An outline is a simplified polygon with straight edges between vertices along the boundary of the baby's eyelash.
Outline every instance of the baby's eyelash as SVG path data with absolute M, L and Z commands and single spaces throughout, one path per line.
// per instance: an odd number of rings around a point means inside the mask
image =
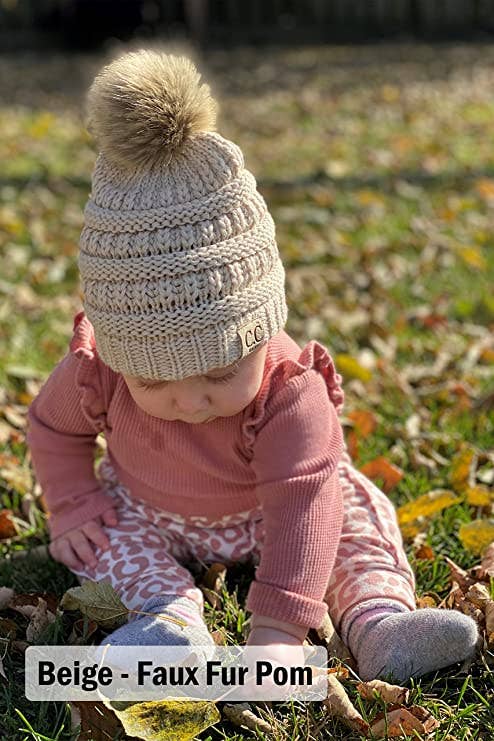
M 146 384 L 139 381 L 137 381 L 136 384 L 137 387 L 148 391 L 151 391 L 156 389 L 163 385 L 162 383 L 156 384 L 151 386 Z
M 207 378 L 207 380 L 213 383 L 226 383 L 238 374 L 234 371 L 222 377 L 214 378 Z M 149 391 L 153 391 L 165 384 L 166 382 L 161 383 L 150 386 L 144 383 L 137 381 L 136 383 L 137 387 Z
M 207 380 L 212 382 L 213 383 L 223 383 L 227 382 L 236 376 L 237 372 L 232 372 L 222 377 L 216 378 L 208 378 Z

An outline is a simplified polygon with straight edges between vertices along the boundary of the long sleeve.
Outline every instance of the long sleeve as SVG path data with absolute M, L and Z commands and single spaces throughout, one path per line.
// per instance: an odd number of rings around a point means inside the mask
M 256 435 L 251 463 L 256 475 L 258 498 L 262 506 L 265 534 L 260 563 L 247 597 L 246 609 L 272 618 L 309 627 L 318 627 L 328 609 L 323 600 L 335 558 L 343 520 L 343 505 L 337 465 L 344 448 L 343 432 L 334 406 L 328 395 L 325 379 L 317 371 L 310 369 L 300 375 L 291 378 L 273 398 L 265 416 L 265 422 Z
M 95 439 L 102 429 L 101 414 L 96 413 L 97 408 L 101 410 L 104 404 L 99 370 L 95 359 L 82 354 L 68 353 L 55 368 L 29 407 L 27 441 L 37 479 L 40 484 L 49 513 L 48 525 L 52 539 L 96 517 L 114 504 L 112 498 L 103 492 L 94 472 Z

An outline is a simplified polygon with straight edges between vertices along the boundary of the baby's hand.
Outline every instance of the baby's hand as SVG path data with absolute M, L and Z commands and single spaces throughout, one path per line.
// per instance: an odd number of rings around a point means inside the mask
M 101 525 L 115 526 L 118 522 L 115 508 L 110 508 L 96 518 L 85 523 L 80 527 L 68 531 L 51 542 L 49 548 L 50 555 L 57 561 L 61 562 L 69 568 L 81 570 L 87 563 L 92 569 L 98 565 L 90 541 L 103 550 L 107 550 L 110 546 L 110 542 Z
M 303 640 L 284 631 L 266 626 L 260 626 L 252 629 L 248 636 L 247 647 L 254 649 L 249 655 L 247 663 L 250 667 L 249 675 L 251 679 L 251 684 L 247 681 L 244 689 L 239 691 L 245 700 L 251 700 L 259 694 L 259 687 L 254 688 L 255 662 L 260 661 L 266 661 L 270 662 L 274 670 L 278 667 L 304 666 L 305 661 L 303 645 Z M 280 690 L 268 675 L 263 680 L 262 690 L 266 697 L 276 696 Z
M 292 635 L 283 631 L 269 627 L 260 626 L 251 630 L 247 642 L 247 646 L 263 646 L 262 653 L 266 655 L 266 659 L 286 666 L 291 665 L 304 665 L 304 660 L 303 641 Z

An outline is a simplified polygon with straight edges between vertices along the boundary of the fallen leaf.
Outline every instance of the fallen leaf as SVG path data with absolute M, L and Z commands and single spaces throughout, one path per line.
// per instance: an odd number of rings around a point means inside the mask
M 420 496 L 416 499 L 401 506 L 397 509 L 398 522 L 402 525 L 412 522 L 422 516 L 429 517 L 439 512 L 448 507 L 461 501 L 461 497 L 457 497 L 453 491 L 442 489 L 436 489 Z
M 14 590 L 10 588 L 6 587 L 0 587 L 0 611 L 7 609 L 10 605 L 10 603 L 14 595 Z
M 369 731 L 369 725 L 363 718 L 351 702 L 343 687 L 336 677 L 332 674 L 328 674 L 328 696 L 322 702 L 323 706 L 328 710 L 331 715 L 340 719 L 342 723 L 355 730 L 363 735 L 367 735 Z
M 30 644 L 26 641 L 22 640 L 13 640 L 12 643 L 12 650 L 19 651 L 17 652 L 25 653 L 26 649 L 28 648 Z
M 215 561 L 208 569 L 203 578 L 200 588 L 207 600 L 215 609 L 219 609 L 222 604 L 222 598 L 221 596 L 225 585 L 225 581 L 227 570 L 225 565 Z
M 17 535 L 17 529 L 13 520 L 14 514 L 12 510 L 8 509 L 2 509 L 0 512 L 0 540 L 7 539 Z
M 7 618 L 0 618 L 0 636 L 5 638 L 9 638 L 9 640 L 14 640 L 16 636 L 18 627 L 14 620 Z
M 236 726 L 243 726 L 254 731 L 258 730 L 266 734 L 271 738 L 273 734 L 273 729 L 269 723 L 254 714 L 249 704 L 240 702 L 233 704 L 224 703 L 222 710 L 224 717 Z
M 426 596 L 416 598 L 416 605 L 417 609 L 432 608 L 437 607 L 437 602 L 433 597 L 429 595 L 424 595 Z
M 476 606 L 482 609 L 484 608 L 488 601 L 491 601 L 490 593 L 485 584 L 481 583 L 476 583 L 470 587 L 464 597 L 471 602 Z
M 221 629 L 218 629 L 211 632 L 211 635 L 214 641 L 215 645 L 224 646 L 228 645 L 226 632 Z
M 403 477 L 403 471 L 399 468 L 387 460 L 384 456 L 380 456 L 360 467 L 359 471 L 372 480 L 382 479 L 383 483 L 382 487 L 384 492 L 389 492 Z
M 407 541 L 412 541 L 415 537 L 423 532 L 423 529 L 427 527 L 427 522 L 425 518 L 419 518 L 413 522 L 402 524 L 400 522 L 400 530 L 403 538 Z
M 37 608 L 31 613 L 30 621 L 26 629 L 26 639 L 31 643 L 36 643 L 47 627 L 55 621 L 55 615 L 48 610 L 46 601 L 39 597 Z
M 462 493 L 465 488 L 468 484 L 476 464 L 476 451 L 471 447 L 466 445 L 452 458 L 451 468 L 449 478 L 451 485 L 456 491 Z
M 468 572 L 463 569 L 451 559 L 448 557 L 444 557 L 444 559 L 449 568 L 452 581 L 457 583 L 461 588 L 462 591 L 465 592 L 475 583 L 475 579 L 472 578 Z
M 397 685 L 393 685 L 380 680 L 373 680 L 366 682 L 361 682 L 357 684 L 356 688 L 360 695 L 365 699 L 373 699 L 377 696 L 381 698 L 384 702 L 389 703 L 405 704 L 408 703 L 410 691 L 403 687 Z
M 221 720 L 220 714 L 214 702 L 206 701 L 198 701 L 175 699 L 134 703 L 125 709 L 119 710 L 112 706 L 111 702 L 105 701 L 105 705 L 111 708 L 122 724 L 127 735 L 133 736 L 146 741 L 190 741 L 205 729 Z
M 484 576 L 480 578 L 494 577 L 494 541 L 486 549 L 483 554 L 480 566 L 481 572 Z
M 123 729 L 120 721 L 113 711 L 105 706 L 103 702 L 74 701 L 70 701 L 72 728 L 73 733 L 80 725 L 80 734 L 77 738 L 77 741 L 109 741 L 114 738 L 118 738 L 122 736 Z
M 87 645 L 90 638 L 97 631 L 98 627 L 97 622 L 90 620 L 86 617 L 74 621 L 67 643 L 69 645 Z
M 336 658 L 346 662 L 352 666 L 356 665 L 347 646 L 342 641 L 334 626 L 332 621 L 328 613 L 326 613 L 321 624 L 316 631 L 318 636 L 324 643 L 330 658 Z
M 369 381 L 372 377 L 372 372 L 368 369 L 364 367 L 355 359 L 351 355 L 341 354 L 336 354 L 334 359 L 337 370 L 345 379 L 357 379 L 363 382 Z
M 487 487 L 480 485 L 471 486 L 467 486 L 464 491 L 468 503 L 474 506 L 485 507 L 489 506 L 494 501 L 494 492 Z
M 48 592 L 44 593 L 39 593 L 29 593 L 15 594 L 12 598 L 10 608 L 13 609 L 26 617 L 30 618 L 38 606 L 40 598 L 41 599 L 46 602 L 48 610 L 53 614 L 57 613 L 58 603 L 58 597 L 53 593 Z
M 377 425 L 377 421 L 373 412 L 366 410 L 353 410 L 346 415 L 353 423 L 353 428 L 361 438 L 365 438 L 375 430 Z
M 414 555 L 416 559 L 421 560 L 434 560 L 435 556 L 434 552 L 431 546 L 426 544 L 422 544 L 417 550 Z
M 489 644 L 494 644 L 494 600 L 490 600 L 485 607 L 485 618 L 487 638 Z
M 95 582 L 88 580 L 79 587 L 71 588 L 64 594 L 60 603 L 61 608 L 67 610 L 78 610 L 106 630 L 114 630 L 127 622 L 129 611 L 124 605 L 116 592 L 108 582 Z
M 401 737 L 418 734 L 422 735 L 430 733 L 439 726 L 439 722 L 426 710 L 418 706 L 412 706 L 408 708 L 392 706 L 382 717 L 377 716 L 371 727 L 372 733 L 378 737 L 384 736 L 389 737 Z
M 471 522 L 462 524 L 459 529 L 458 533 L 458 537 L 464 547 L 476 554 L 482 554 L 485 549 L 494 541 L 494 520 L 479 519 Z

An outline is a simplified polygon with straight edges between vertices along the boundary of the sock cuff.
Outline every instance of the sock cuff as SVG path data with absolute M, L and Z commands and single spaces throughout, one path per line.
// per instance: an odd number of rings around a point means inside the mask
M 190 625 L 203 625 L 203 621 L 199 605 L 193 600 L 186 596 L 165 594 L 158 594 L 145 601 L 141 609 L 142 611 L 156 613 L 163 612 L 164 614 L 169 613 L 183 619 Z
M 353 627 L 359 627 L 362 629 L 369 619 L 375 616 L 403 612 L 411 612 L 410 608 L 398 600 L 386 599 L 381 598 L 365 600 L 354 607 L 343 616 L 341 623 L 341 639 L 350 649 L 354 653 L 350 644 L 350 633 Z M 352 636 L 352 644 L 355 637 L 356 636 Z M 358 626 L 355 624 L 358 620 Z

